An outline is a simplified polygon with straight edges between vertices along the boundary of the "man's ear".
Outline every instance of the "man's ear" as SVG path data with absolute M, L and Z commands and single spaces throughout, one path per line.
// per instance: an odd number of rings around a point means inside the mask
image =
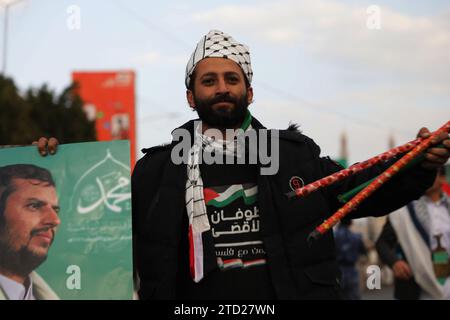
M 253 89 L 251 86 L 247 88 L 248 105 L 249 103 L 250 105 L 253 101 Z
M 186 92 L 186 96 L 189 106 L 193 109 L 195 109 L 194 96 L 192 91 L 191 90 L 187 90 Z

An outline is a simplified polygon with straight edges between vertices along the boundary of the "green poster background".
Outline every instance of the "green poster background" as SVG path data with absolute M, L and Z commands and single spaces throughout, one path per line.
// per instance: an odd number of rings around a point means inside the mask
M 61 299 L 133 299 L 132 262 L 131 198 L 129 142 L 123 141 L 82 143 L 60 145 L 55 156 L 40 157 L 36 147 L 24 147 L 0 149 L 0 166 L 28 163 L 48 169 L 53 174 L 60 203 L 60 215 L 61 221 L 47 259 L 36 271 L 45 280 Z

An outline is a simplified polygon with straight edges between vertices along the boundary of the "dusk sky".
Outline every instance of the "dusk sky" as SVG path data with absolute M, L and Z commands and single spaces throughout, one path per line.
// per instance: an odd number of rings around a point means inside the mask
M 10 8 L 8 54 L 6 74 L 12 77 L 21 90 L 46 84 L 57 92 L 70 84 L 72 71 L 134 70 L 137 74 L 136 91 L 137 105 L 138 149 L 169 141 L 171 130 L 196 116 L 186 104 L 184 81 L 185 66 L 199 39 L 211 29 L 222 30 L 250 47 L 254 77 L 254 102 L 249 109 L 265 126 L 273 128 L 286 128 L 289 122 L 300 123 L 301 130 L 321 146 L 323 155 L 338 156 L 339 137 L 343 131 L 347 132 L 351 164 L 387 150 L 389 134 L 393 135 L 397 145 L 413 139 L 422 125 L 434 130 L 450 119 L 450 1 L 338 1 L 334 0 L 228 1 L 142 1 L 106 0 L 85 1 L 47 0 L 23 0 Z M 80 29 L 72 29 L 67 26 L 71 5 L 80 10 Z M 1 22 L 3 26 L 3 9 L 0 9 Z

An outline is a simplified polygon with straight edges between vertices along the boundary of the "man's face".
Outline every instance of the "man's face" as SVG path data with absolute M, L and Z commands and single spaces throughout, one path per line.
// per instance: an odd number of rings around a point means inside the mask
M 60 223 L 58 214 L 59 208 L 57 194 L 54 186 L 50 186 L 41 181 L 32 179 L 13 179 L 15 190 L 7 198 L 0 227 L 0 250 L 3 251 L 0 255 L 2 259 L 17 260 L 15 261 L 2 261 L 2 264 L 6 263 L 10 263 L 14 266 L 24 268 L 28 267 L 33 269 L 40 265 L 46 258 L 50 247 L 54 239 L 56 228 Z
M 196 66 L 195 73 L 194 93 L 188 89 L 187 98 L 190 106 L 195 108 L 201 120 L 211 127 L 222 129 L 239 127 L 246 115 L 248 106 L 253 98 L 253 92 L 251 87 L 246 88 L 245 81 L 245 77 L 240 67 L 233 60 L 222 58 L 207 58 L 200 61 Z

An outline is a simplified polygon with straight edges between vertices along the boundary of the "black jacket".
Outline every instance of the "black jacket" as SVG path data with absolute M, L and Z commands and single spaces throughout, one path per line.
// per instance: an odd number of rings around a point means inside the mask
M 267 255 L 267 263 L 275 292 L 278 299 L 339 299 L 339 272 L 335 257 L 335 245 L 331 231 L 310 247 L 306 240 L 309 233 L 342 205 L 338 202 L 336 196 L 358 185 L 384 170 L 388 164 L 370 169 L 333 186 L 314 193 L 303 199 L 297 198 L 289 200 L 285 194 L 291 190 L 289 184 L 291 177 L 298 176 L 307 184 L 342 169 L 338 164 L 328 158 L 320 158 L 320 149 L 311 139 L 295 130 L 281 130 L 279 134 L 280 167 L 277 174 L 270 176 L 258 175 L 258 195 L 260 219 L 260 233 Z M 139 294 L 141 299 L 173 299 L 175 296 L 178 250 L 180 242 L 183 215 L 186 215 L 185 202 L 186 164 L 176 165 L 171 160 L 171 151 L 177 143 L 142 150 L 146 155 L 137 162 L 132 177 L 134 248 L 135 263 L 140 280 Z M 419 197 L 433 181 L 434 173 L 417 167 L 397 176 L 377 191 L 352 214 L 352 218 L 384 215 Z M 254 118 L 251 126 L 258 130 L 267 130 Z M 193 120 L 180 127 L 193 132 Z

